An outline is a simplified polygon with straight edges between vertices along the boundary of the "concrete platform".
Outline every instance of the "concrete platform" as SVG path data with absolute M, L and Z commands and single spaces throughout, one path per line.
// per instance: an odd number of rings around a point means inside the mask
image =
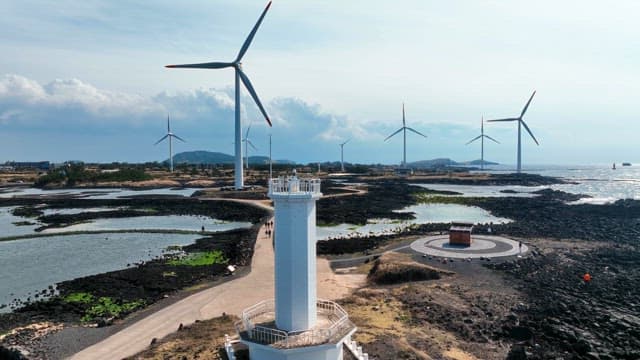
M 432 256 L 454 258 L 474 258 L 487 257 L 491 258 L 498 257 L 512 256 L 527 253 L 528 247 L 522 243 L 522 250 L 519 249 L 519 242 L 514 240 L 499 236 L 479 235 L 474 235 L 471 246 L 461 246 L 449 244 L 449 236 L 446 234 L 421 238 L 413 242 L 410 246 L 411 249 L 417 252 Z

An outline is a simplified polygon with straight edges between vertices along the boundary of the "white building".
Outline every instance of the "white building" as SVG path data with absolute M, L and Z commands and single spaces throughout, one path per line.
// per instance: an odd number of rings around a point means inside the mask
M 240 320 L 236 325 L 240 338 L 249 347 L 250 359 L 255 360 L 343 360 L 343 344 L 351 345 L 350 337 L 356 330 L 355 325 L 350 321 L 347 313 L 337 304 L 331 301 L 317 299 L 316 290 L 316 202 L 321 196 L 319 179 L 298 179 L 294 172 L 294 177 L 273 179 L 269 183 L 269 196 L 274 201 L 275 213 L 274 237 L 275 263 L 275 299 L 266 300 L 244 310 Z

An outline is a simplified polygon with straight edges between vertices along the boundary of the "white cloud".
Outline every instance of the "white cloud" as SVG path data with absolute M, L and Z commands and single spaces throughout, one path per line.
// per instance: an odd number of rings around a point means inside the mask
M 3 120 L 17 121 L 26 124 L 39 124 L 43 122 L 54 122 L 61 125 L 65 122 L 79 123 L 100 123 L 117 121 L 135 123 L 151 115 L 157 115 L 165 112 L 161 104 L 139 95 L 115 92 L 99 89 L 78 79 L 64 80 L 55 80 L 47 84 L 42 85 L 35 81 L 18 75 L 5 75 L 0 82 L 0 111 Z

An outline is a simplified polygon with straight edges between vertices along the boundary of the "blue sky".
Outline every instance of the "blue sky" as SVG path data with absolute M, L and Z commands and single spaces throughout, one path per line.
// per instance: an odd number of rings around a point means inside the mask
M 637 97 L 640 92 L 640 25 L 637 21 L 640 5 L 637 1 L 468 1 L 325 1 L 275 0 L 244 60 L 244 67 L 275 123 L 270 131 L 247 93 L 243 92 L 243 122 L 253 121 L 252 142 L 266 155 L 269 131 L 274 135 L 274 157 L 304 162 L 339 160 L 339 142 L 354 138 L 345 148 L 345 160 L 355 162 L 398 163 L 402 155 L 401 136 L 383 143 L 385 137 L 401 126 L 401 103 L 406 102 L 408 125 L 428 135 L 429 139 L 408 136 L 409 161 L 445 157 L 461 160 L 479 159 L 479 146 L 463 144 L 479 134 L 480 119 L 517 116 L 534 89 L 538 91 L 525 118 L 541 145 L 524 138 L 523 159 L 524 164 L 586 164 L 640 160 L 637 136 L 639 132 Z M 172 116 L 174 132 L 188 141 L 176 145 L 176 151 L 203 150 L 233 152 L 233 70 L 165 70 L 164 64 L 232 60 L 265 5 L 263 0 L 153 1 L 63 1 L 8 0 L 0 3 L 0 133 L 1 160 L 154 161 L 166 158 L 166 147 L 152 144 L 164 134 L 167 113 Z M 509 164 L 515 163 L 516 123 L 486 124 L 485 131 L 502 143 L 486 145 L 485 158 Z

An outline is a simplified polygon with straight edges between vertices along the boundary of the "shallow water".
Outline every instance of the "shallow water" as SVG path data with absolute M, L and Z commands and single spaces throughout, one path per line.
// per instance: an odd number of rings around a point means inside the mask
M 114 199 L 124 197 L 151 195 L 168 195 L 188 197 L 200 189 L 192 188 L 175 189 L 169 188 L 165 188 L 145 190 L 132 190 L 117 188 L 94 188 L 72 189 L 64 189 L 46 190 L 35 188 L 10 188 L 0 193 L 0 198 L 8 198 L 16 196 L 58 196 L 63 195 L 73 197 L 78 197 L 90 199 Z
M 0 304 L 8 304 L 13 298 L 25 299 L 38 291 L 42 290 L 55 283 L 80 277 L 126 268 L 127 264 L 149 260 L 162 254 L 162 250 L 172 245 L 187 245 L 193 243 L 200 235 L 124 233 L 116 234 L 94 234 L 57 236 L 0 242 L 0 300 Z M 6 308 L 0 311 L 9 311 Z
M 450 195 L 450 196 L 473 197 L 533 197 L 538 195 L 532 194 L 532 192 L 542 189 L 544 187 L 529 187 L 512 185 L 514 186 L 470 185 L 444 184 L 411 184 L 411 185 L 438 191 L 452 191 L 462 194 L 460 195 Z M 517 193 L 504 193 L 505 190 L 510 191 L 514 191 Z M 435 194 L 437 196 L 441 196 L 443 195 Z
M 90 222 L 77 224 L 62 228 L 53 228 L 44 230 L 43 233 L 57 233 L 79 231 L 102 231 L 125 230 L 171 230 L 200 231 L 203 225 L 206 231 L 213 231 L 218 232 L 242 228 L 249 228 L 252 224 L 249 222 L 228 222 L 201 216 L 190 216 L 168 215 L 166 216 L 147 216 L 123 218 L 116 218 L 96 219 Z
M 533 190 L 545 188 L 549 188 L 575 194 L 584 194 L 593 197 L 589 199 L 582 199 L 576 203 L 606 204 L 621 199 L 633 199 L 640 200 L 640 163 L 624 168 L 618 161 L 616 170 L 611 169 L 612 164 L 608 164 L 596 166 L 570 166 L 548 165 L 524 167 L 523 172 L 563 178 L 578 183 L 576 184 L 562 184 L 530 188 Z M 499 168 L 486 172 L 493 173 L 512 173 L 512 169 Z
M 35 228 L 36 228 L 42 225 L 33 219 L 26 218 L 14 216 L 12 212 L 15 207 L 0 207 L 0 237 L 6 237 L 33 234 Z M 13 223 L 19 222 L 23 222 L 25 221 L 31 222 L 33 223 L 37 223 L 37 225 L 22 225 L 18 226 Z
M 322 240 L 334 237 L 344 237 L 352 235 L 381 234 L 389 234 L 400 230 L 413 224 L 440 223 L 449 223 L 453 221 L 460 221 L 476 223 L 506 223 L 512 221 L 509 219 L 496 217 L 487 211 L 478 207 L 453 204 L 417 204 L 403 209 L 397 212 L 414 212 L 416 219 L 405 221 L 394 221 L 387 219 L 378 219 L 370 220 L 370 223 L 360 226 L 349 224 L 341 224 L 336 226 L 326 227 L 317 227 L 317 239 Z
M 85 212 L 101 212 L 106 211 L 121 210 L 127 207 L 94 207 L 92 208 L 72 208 L 56 209 L 52 209 L 48 208 L 43 210 L 43 214 L 46 216 L 55 214 L 66 215 L 70 215 L 77 214 Z

